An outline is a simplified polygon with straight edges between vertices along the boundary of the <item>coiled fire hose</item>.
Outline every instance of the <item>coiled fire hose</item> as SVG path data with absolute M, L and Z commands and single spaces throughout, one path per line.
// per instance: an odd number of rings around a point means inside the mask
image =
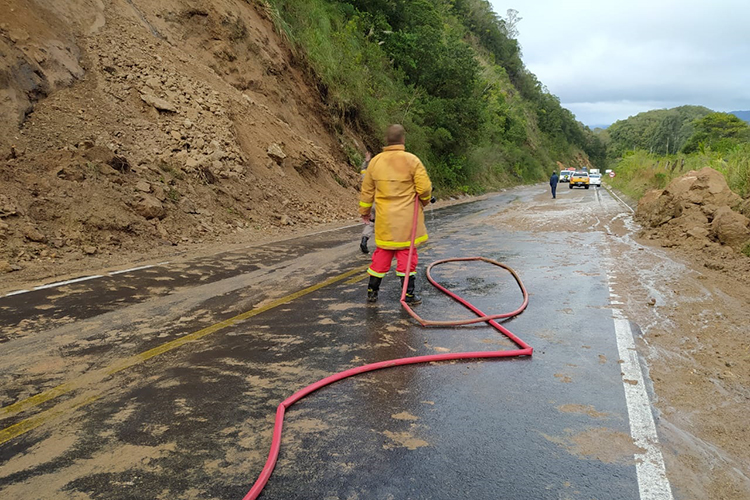
M 348 377 L 385 368 L 414 364 L 465 359 L 497 358 L 527 356 L 532 356 L 533 348 L 498 323 L 498 319 L 511 318 L 521 313 L 528 306 L 528 294 L 518 274 L 508 266 L 493 260 L 482 257 L 463 257 L 439 260 L 431 263 L 426 270 L 427 279 L 432 285 L 476 314 L 476 318 L 454 321 L 432 321 L 421 318 L 405 301 L 406 289 L 409 279 L 404 279 L 400 301 L 405 310 L 418 322 L 423 326 L 452 327 L 485 322 L 506 336 L 520 348 L 513 350 L 467 352 L 417 356 L 383 361 L 352 368 L 326 377 L 298 391 L 280 403 L 277 409 L 270 451 L 266 462 L 258 478 L 243 500 L 256 500 L 269 480 L 276 464 L 280 448 L 283 423 L 286 409 L 305 397 L 321 388 Z M 487 315 L 466 300 L 437 283 L 431 276 L 432 267 L 449 262 L 462 262 L 465 261 L 482 261 L 506 269 L 515 279 L 523 295 L 523 303 L 513 312 L 491 315 Z M 419 199 L 415 197 L 415 202 L 411 240 L 406 269 L 410 270 L 415 248 L 415 238 L 420 207 Z

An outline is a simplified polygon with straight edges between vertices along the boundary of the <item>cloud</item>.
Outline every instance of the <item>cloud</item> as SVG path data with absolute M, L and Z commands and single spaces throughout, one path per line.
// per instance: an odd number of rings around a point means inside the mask
M 580 0 L 564 2 L 549 0 L 527 0 L 519 5 L 500 5 L 499 0 L 492 0 L 496 10 L 502 16 L 507 8 L 516 8 L 522 18 L 517 27 L 526 65 L 582 122 L 593 125 L 610 123 L 641 111 L 688 104 L 703 105 L 713 109 L 725 111 L 750 108 L 750 66 L 746 63 L 750 48 L 750 38 L 746 34 L 746 22 L 750 15 L 750 2 L 734 0 L 697 1 L 645 0 L 593 2 Z

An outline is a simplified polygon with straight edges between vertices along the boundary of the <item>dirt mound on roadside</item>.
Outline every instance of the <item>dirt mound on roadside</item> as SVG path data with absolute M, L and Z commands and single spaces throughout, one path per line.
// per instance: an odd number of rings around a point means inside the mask
M 698 171 L 691 171 L 675 179 L 663 190 L 653 190 L 645 194 L 638 203 L 635 219 L 645 227 L 641 235 L 651 240 L 656 240 L 664 247 L 679 247 L 692 252 L 700 252 L 706 260 L 705 266 L 721 269 L 727 267 L 726 261 L 736 260 L 741 268 L 747 267 L 747 258 L 741 253 L 750 243 L 750 200 L 744 200 L 730 190 L 723 175 L 715 170 L 706 167 Z
M 229 236 L 252 241 L 292 226 L 310 226 L 356 216 L 356 194 L 359 182 L 358 168 L 351 165 L 344 148 L 364 149 L 351 132 L 333 125 L 319 91 L 285 40 L 277 35 L 265 3 L 240 0 L 113 0 L 63 0 L 56 2 L 8 0 L 0 26 L 0 110 L 7 119 L 0 123 L 0 273 L 43 266 L 56 275 L 66 271 L 60 265 L 74 260 L 105 259 L 92 265 L 108 265 L 107 256 L 119 264 L 146 256 L 156 247 L 210 243 Z

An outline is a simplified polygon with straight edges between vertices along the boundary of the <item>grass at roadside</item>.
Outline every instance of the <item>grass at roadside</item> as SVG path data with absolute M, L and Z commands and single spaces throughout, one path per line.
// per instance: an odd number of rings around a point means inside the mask
M 683 154 L 664 156 L 653 155 L 641 150 L 629 154 L 624 157 L 613 167 L 616 173 L 616 177 L 610 180 L 610 185 L 637 200 L 650 189 L 664 189 L 671 180 L 691 170 L 698 170 L 707 166 L 719 171 L 726 177 L 729 187 L 736 193 L 744 198 L 750 195 L 750 144 L 742 144 L 727 153 L 718 153 L 707 150 L 702 152 L 688 155 Z

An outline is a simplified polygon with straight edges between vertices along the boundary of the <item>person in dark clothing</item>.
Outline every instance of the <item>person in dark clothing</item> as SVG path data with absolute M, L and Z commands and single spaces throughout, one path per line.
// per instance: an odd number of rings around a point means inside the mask
M 559 180 L 559 178 L 555 170 L 553 173 L 550 179 L 550 185 L 553 199 L 557 198 L 556 197 L 556 190 Z

